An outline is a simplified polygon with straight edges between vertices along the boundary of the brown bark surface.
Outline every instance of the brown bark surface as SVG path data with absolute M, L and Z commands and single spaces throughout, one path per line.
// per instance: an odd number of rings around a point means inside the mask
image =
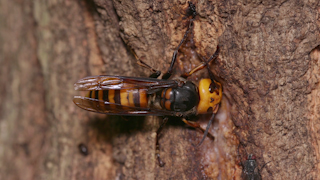
M 240 179 L 244 162 L 248 154 L 254 154 L 262 179 L 320 179 L 319 106 L 320 16 L 320 3 L 316 0 L 249 1 L 243 0 L 192 1 L 196 6 L 197 14 L 191 33 L 179 52 L 178 58 L 174 72 L 174 77 L 189 71 L 201 62 L 196 53 L 206 58 L 214 53 L 218 44 L 221 50 L 218 60 L 211 64 L 211 69 L 223 85 L 224 97 L 219 111 L 210 132 L 215 136 L 215 141 L 207 137 L 201 147 L 195 147 L 202 137 L 202 133 L 187 126 L 177 118 L 171 118 L 163 131 L 160 141 L 160 154 L 166 165 L 161 168 L 157 165 L 155 157 L 155 134 L 162 117 L 126 117 L 89 113 L 75 106 L 72 101 L 74 92 L 73 83 L 85 76 L 100 74 L 145 77 L 151 73 L 137 64 L 130 48 L 149 65 L 163 72 L 169 67 L 172 54 L 185 33 L 190 18 L 186 17 L 187 1 L 119 1 L 115 0 L 43 1 L 36 0 L 14 1 L 0 0 L 0 179 L 148 179 Z M 204 69 L 188 79 L 195 82 L 207 76 Z M 89 155 L 85 156 L 80 153 L 78 147 L 81 142 L 88 147 Z M 198 120 L 205 129 L 208 118 L 201 115 Z

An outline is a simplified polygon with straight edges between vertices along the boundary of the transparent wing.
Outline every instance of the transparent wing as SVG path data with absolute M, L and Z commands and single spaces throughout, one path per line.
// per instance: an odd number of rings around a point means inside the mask
M 153 78 L 142 78 L 134 77 L 116 76 L 101 75 L 97 76 L 89 76 L 79 80 L 74 84 L 75 90 L 82 91 L 94 90 L 123 89 L 141 88 L 145 88 L 151 91 L 156 91 L 157 89 L 161 89 L 171 87 L 176 87 L 179 85 L 179 81 L 173 80 L 164 80 Z

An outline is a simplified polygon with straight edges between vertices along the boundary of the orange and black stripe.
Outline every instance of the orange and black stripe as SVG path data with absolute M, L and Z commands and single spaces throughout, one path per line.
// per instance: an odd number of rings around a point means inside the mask
M 94 99 L 100 100 L 99 105 L 104 110 L 105 106 L 109 106 L 112 108 L 118 108 L 121 106 L 115 106 L 118 105 L 133 107 L 147 107 L 148 105 L 147 89 L 123 89 L 121 90 L 107 90 L 89 91 L 88 97 Z M 105 101 L 112 103 L 110 105 L 106 104 L 104 104 L 104 100 Z

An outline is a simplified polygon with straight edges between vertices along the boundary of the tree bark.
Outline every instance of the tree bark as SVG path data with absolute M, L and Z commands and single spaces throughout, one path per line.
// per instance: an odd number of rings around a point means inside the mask
M 0 179 L 182 179 L 241 179 L 247 155 L 252 154 L 256 157 L 257 168 L 263 179 L 320 179 L 319 114 L 319 100 L 320 22 L 320 4 L 317 0 L 261 1 L 232 0 L 204 1 L 192 1 L 196 6 L 197 14 L 190 35 L 179 51 L 173 78 L 177 77 L 182 73 L 187 72 L 202 62 L 199 56 L 209 58 L 219 44 L 220 50 L 219 58 L 209 66 L 223 85 L 224 97 L 210 132 L 216 139 L 206 138 L 202 146 L 194 147 L 202 138 L 202 133 L 185 125 L 179 118 L 170 118 L 163 131 L 160 141 L 160 154 L 165 163 L 165 167 L 158 167 L 155 155 L 155 133 L 161 121 L 161 117 L 127 117 L 90 113 L 79 108 L 71 102 L 75 94 L 73 83 L 86 76 L 102 74 L 141 77 L 147 77 L 151 72 L 139 66 L 130 49 L 134 51 L 141 59 L 154 68 L 163 72 L 168 70 L 173 52 L 182 38 L 188 26 L 190 17 L 187 16 L 188 1 L 122 1 L 112 0 L 46 1 L 10 1 L 0 0 L 0 88 Z M 188 80 L 197 83 L 200 79 L 208 76 L 205 69 L 191 76 Z M 208 116 L 198 116 L 201 127 L 206 128 Z M 88 149 L 88 156 L 79 152 L 78 144 L 84 144 Z

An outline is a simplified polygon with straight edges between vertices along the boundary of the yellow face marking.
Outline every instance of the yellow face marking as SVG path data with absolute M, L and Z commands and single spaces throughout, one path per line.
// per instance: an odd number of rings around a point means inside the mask
M 217 111 L 217 107 L 220 102 L 222 98 L 222 87 L 220 83 L 215 81 L 213 82 L 217 85 L 215 86 L 219 89 L 214 89 L 214 90 L 211 94 L 210 89 L 210 84 L 212 83 L 211 79 L 202 79 L 199 83 L 199 91 L 200 101 L 197 108 L 197 113 L 199 114 L 214 113 Z M 209 108 L 213 108 L 211 112 L 208 112 Z

